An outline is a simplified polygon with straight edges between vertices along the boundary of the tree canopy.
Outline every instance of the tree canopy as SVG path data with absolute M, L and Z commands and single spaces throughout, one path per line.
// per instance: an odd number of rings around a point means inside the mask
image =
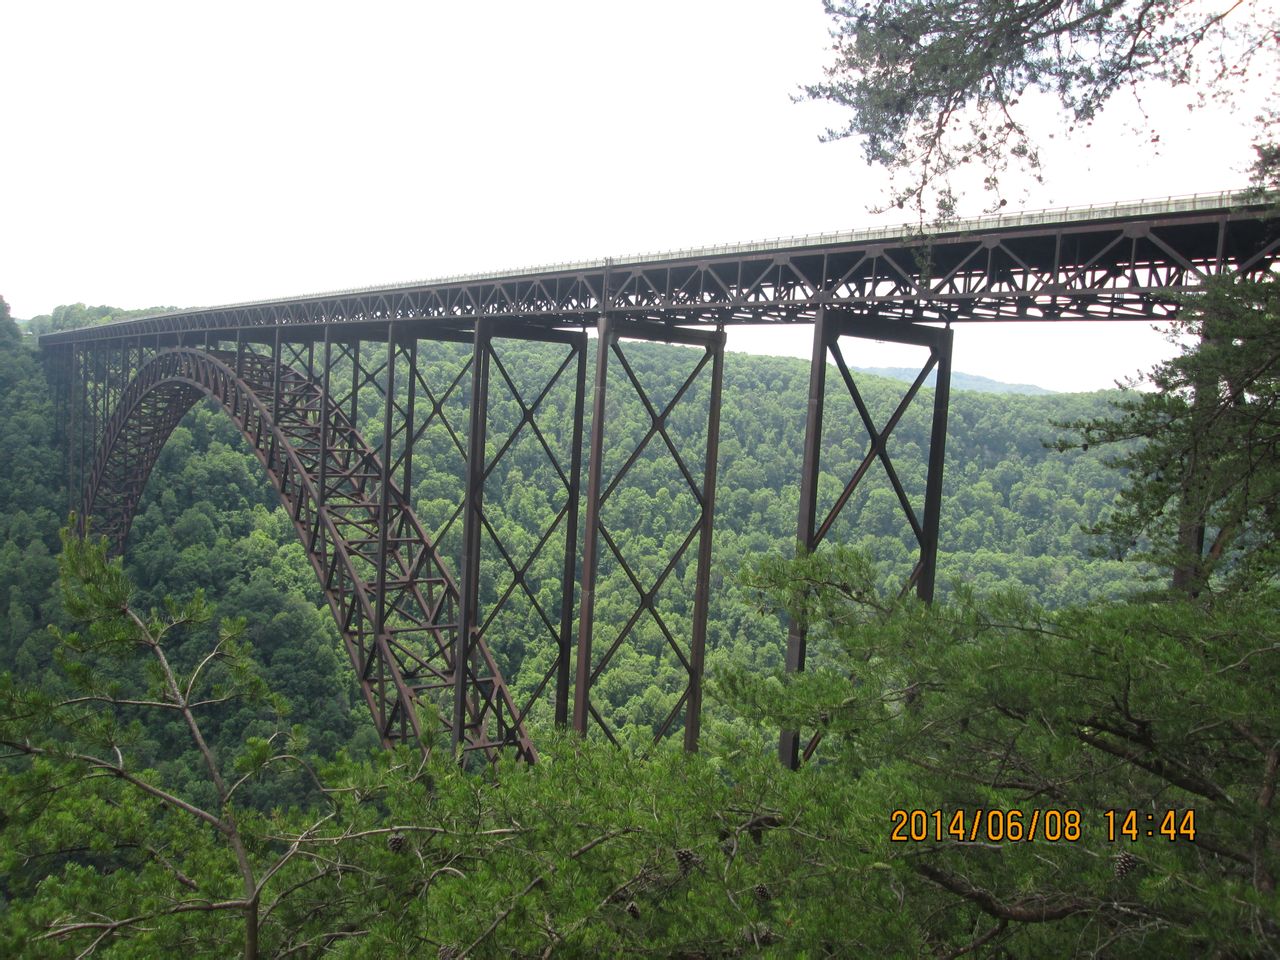
M 823 81 L 805 87 L 806 97 L 837 103 L 851 111 L 847 126 L 828 131 L 828 137 L 861 137 L 867 161 L 887 168 L 896 178 L 891 202 L 924 212 L 932 200 L 945 217 L 954 204 L 949 178 L 970 163 L 985 173 L 985 184 L 999 202 L 1000 176 L 1011 162 L 1037 172 L 1038 152 L 1019 107 L 1030 91 L 1048 94 L 1060 103 L 1068 125 L 1088 124 L 1118 91 L 1152 82 L 1189 87 L 1194 102 L 1227 102 L 1249 82 L 1273 83 L 1280 19 L 1275 6 L 1252 0 L 1220 5 L 1159 0 L 823 0 L 832 22 L 833 54 Z M 1278 117 L 1274 109 L 1258 118 L 1256 171 L 1261 178 L 1275 177 L 1276 151 L 1271 141 Z
M 1159 365 L 1139 381 L 1146 391 L 1131 390 L 1117 400 L 1114 414 L 1073 424 L 1079 445 L 1126 442 L 1114 464 L 1128 471 L 1117 509 L 1094 529 L 1108 536 L 1119 553 L 1139 552 L 1172 572 L 1174 586 L 1194 595 L 1214 584 L 1237 587 L 1247 582 L 1266 582 L 1275 576 L 1280 526 L 1280 286 L 1275 279 L 1257 281 L 1219 279 L 1189 300 L 1168 335 L 1184 345 L 1181 354 Z

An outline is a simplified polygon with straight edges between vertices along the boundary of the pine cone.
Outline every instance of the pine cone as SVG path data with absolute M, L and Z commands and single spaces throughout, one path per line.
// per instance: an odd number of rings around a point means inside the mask
M 757 903 L 764 904 L 768 902 L 772 899 L 772 895 L 768 886 L 763 883 L 759 883 L 755 885 L 753 892 Z
M 640 911 L 635 901 L 630 901 L 626 907 L 626 913 L 634 919 L 640 919 Z
M 454 960 L 460 953 L 459 949 L 450 945 L 443 945 L 439 947 L 437 954 L 438 960 Z
M 675 855 L 679 868 L 681 877 L 687 877 L 701 862 L 701 858 L 693 851 L 687 848 L 681 848 L 676 851 Z
M 1133 854 L 1127 851 L 1123 851 L 1113 858 L 1113 866 L 1114 876 L 1118 879 L 1123 878 L 1134 870 L 1139 864 L 1139 859 Z
M 399 832 L 395 832 L 388 835 L 387 842 L 388 849 L 393 853 L 399 853 L 406 847 L 406 838 L 404 834 Z

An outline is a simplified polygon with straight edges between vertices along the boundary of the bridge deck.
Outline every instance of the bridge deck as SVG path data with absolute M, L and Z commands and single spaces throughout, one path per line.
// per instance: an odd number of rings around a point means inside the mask
M 352 337 L 370 337 L 393 323 L 407 336 L 469 335 L 476 317 L 508 318 L 532 327 L 592 326 L 603 311 L 667 326 L 811 322 L 819 305 L 843 305 L 864 314 L 908 321 L 956 321 L 1162 318 L 1173 314 L 1176 294 L 1223 270 L 1270 271 L 1280 248 L 1280 228 L 1269 216 L 1277 198 L 1238 193 L 1188 196 L 1108 205 L 1026 212 L 954 222 L 938 227 L 902 226 L 601 259 L 195 309 L 43 336 L 43 347 L 119 338 L 151 337 L 158 346 L 210 332 L 242 331 L 246 339 L 268 339 L 267 330 L 283 326 L 289 339 L 312 340 L 323 325 L 342 324 Z

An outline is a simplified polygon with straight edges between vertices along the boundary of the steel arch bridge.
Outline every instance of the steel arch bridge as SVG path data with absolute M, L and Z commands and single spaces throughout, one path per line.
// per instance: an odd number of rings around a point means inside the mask
M 920 549 L 905 589 L 933 598 L 954 322 L 1166 319 L 1176 315 L 1179 296 L 1217 275 L 1269 276 L 1280 258 L 1280 225 L 1269 216 L 1276 197 L 1212 195 L 957 222 L 928 234 L 906 228 L 817 236 L 569 264 L 184 311 L 43 336 L 40 344 L 58 385 L 69 486 L 79 512 L 121 552 L 146 481 L 168 436 L 196 401 L 215 400 L 243 433 L 287 510 L 327 599 L 384 744 L 426 741 L 422 706 L 432 704 L 456 749 L 537 758 L 526 723 L 535 700 L 550 700 L 555 725 L 617 736 L 590 696 L 639 622 L 658 629 L 682 687 L 655 738 L 681 732 L 687 750 L 698 745 L 726 326 L 742 324 L 811 325 L 813 346 L 800 482 L 797 548 L 817 549 L 870 469 L 882 467 Z M 668 450 L 697 509 L 687 534 L 656 575 L 630 559 L 602 512 L 650 446 Z M 522 437 L 545 455 L 555 515 L 523 557 L 494 521 L 489 495 L 498 466 Z M 423 437 L 440 430 L 462 463 L 466 490 L 444 527 L 460 519 L 462 532 L 457 574 L 409 501 Z M 845 337 L 915 344 L 928 353 L 921 370 L 888 420 L 876 424 L 841 349 Z M 864 457 L 829 510 L 819 512 L 817 491 L 828 377 L 832 362 L 870 440 Z M 895 469 L 890 436 L 930 374 L 937 374 L 923 503 L 913 505 Z M 693 370 L 666 403 L 651 397 L 627 358 L 628 342 L 668 341 L 695 347 Z M 517 699 L 498 665 L 504 643 L 501 613 L 514 596 L 528 603 L 545 651 Z M 626 575 L 632 612 L 620 631 L 597 639 L 596 601 L 602 558 Z M 531 386 L 503 361 L 499 343 L 535 340 L 559 346 L 561 362 Z M 606 390 L 634 393 L 650 420 L 640 440 L 609 431 Z M 671 415 L 705 397 L 699 450 L 681 452 L 669 428 Z M 680 564 L 693 570 L 688 624 L 667 623 L 656 597 L 679 586 Z M 572 391 L 568 449 L 548 441 L 546 399 L 555 390 Z M 435 381 L 431 361 L 441 343 L 467 343 L 470 358 L 458 373 Z M 780 755 L 791 766 L 811 754 L 819 738 L 784 730 Z M 789 672 L 805 669 L 806 634 L 793 625 L 785 654 Z M 534 582 L 533 565 L 559 552 L 555 589 Z M 483 600 L 481 559 L 486 552 L 505 580 Z M 499 422 L 494 411 L 501 403 L 516 414 Z

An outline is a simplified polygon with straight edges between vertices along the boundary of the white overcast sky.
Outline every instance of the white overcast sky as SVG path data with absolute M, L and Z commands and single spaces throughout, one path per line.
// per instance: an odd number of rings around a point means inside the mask
M 820 0 L 573 0 L 461 2 L 83 2 L 3 0 L 0 17 L 0 291 L 20 318 L 76 301 L 128 307 L 203 305 L 574 259 L 861 227 L 882 221 L 866 211 L 880 200 L 881 175 L 865 166 L 855 142 L 819 143 L 818 132 L 842 120 L 830 105 L 792 103 L 799 84 L 819 79 L 830 42 Z M 1185 92 L 1151 93 L 1144 107 L 1161 132 L 1161 151 L 1154 154 L 1130 98 L 1075 141 L 1045 141 L 1045 184 L 1009 180 L 1010 209 L 1087 204 L 1235 188 L 1245 185 L 1252 104 L 1188 113 Z M 956 370 L 1056 389 L 1097 389 L 1156 360 L 1170 348 L 1144 324 L 964 326 L 956 338 Z M 808 356 L 807 328 L 731 337 L 730 348 Z M 868 345 L 850 358 L 863 366 L 905 363 L 897 348 Z M 974 195 L 963 212 L 980 213 L 982 198 Z

